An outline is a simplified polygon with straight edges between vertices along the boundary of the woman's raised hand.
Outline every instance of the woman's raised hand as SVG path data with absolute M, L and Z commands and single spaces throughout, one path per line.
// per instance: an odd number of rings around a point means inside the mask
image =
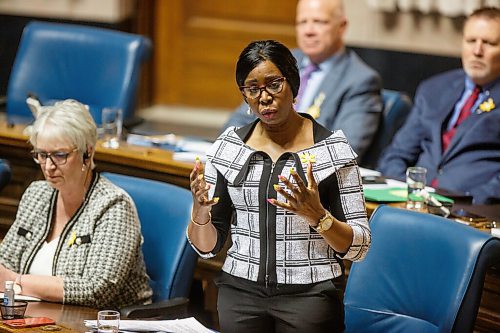
M 319 219 L 326 213 L 321 203 L 317 184 L 312 173 L 312 163 L 308 161 L 307 174 L 308 187 L 305 184 L 298 174 L 292 169 L 290 172 L 296 183 L 296 186 L 285 177 L 280 175 L 279 178 L 284 184 L 289 191 L 288 191 L 276 184 L 274 185 L 274 189 L 286 199 L 286 202 L 279 201 L 275 199 L 267 199 L 272 204 L 292 212 L 306 219 L 312 227 L 318 225 Z
M 204 166 L 200 159 L 196 158 L 195 164 L 193 169 L 190 175 L 190 187 L 193 197 L 193 207 L 196 209 L 202 206 L 211 206 L 217 203 L 219 199 L 217 196 L 210 200 L 209 201 L 208 196 L 208 192 L 210 188 L 210 184 L 205 181 L 204 174 Z

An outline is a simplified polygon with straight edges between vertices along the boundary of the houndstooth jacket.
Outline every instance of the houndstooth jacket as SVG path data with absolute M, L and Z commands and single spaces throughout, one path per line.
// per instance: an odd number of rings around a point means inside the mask
M 131 198 L 122 190 L 96 173 L 84 202 L 62 231 L 57 248 L 51 273 L 64 279 L 64 304 L 77 304 L 99 308 L 118 308 L 129 305 L 149 302 L 152 295 L 141 249 L 142 236 L 135 206 Z M 24 193 L 19 206 L 15 221 L 9 230 L 0 246 L 0 262 L 8 268 L 20 274 L 27 274 L 34 257 L 47 237 L 54 212 L 58 191 L 49 186 L 45 181 L 37 181 L 32 183 Z
M 314 145 L 297 153 L 285 153 L 274 163 L 267 154 L 252 149 L 244 143 L 257 122 L 238 129 L 230 127 L 219 137 L 207 153 L 205 180 L 212 185 L 208 195 L 219 197 L 219 203 L 212 207 L 212 221 L 218 232 L 217 246 L 209 253 L 197 252 L 204 258 L 211 258 L 222 248 L 230 230 L 232 243 L 222 269 L 231 275 L 265 284 L 310 284 L 342 276 L 341 258 L 357 261 L 363 259 L 372 241 L 364 201 L 359 171 L 355 160 L 356 156 L 340 130 L 333 134 L 313 120 Z M 354 233 L 352 244 L 346 253 L 336 253 L 316 231 L 310 227 L 306 220 L 292 213 L 268 203 L 266 198 L 276 198 L 281 201 L 286 200 L 273 189 L 273 184 L 284 186 L 277 176 L 282 175 L 294 182 L 289 170 L 293 167 L 306 183 L 307 157 L 314 157 L 313 174 L 318 186 L 322 205 L 341 221 L 346 221 L 352 228 Z

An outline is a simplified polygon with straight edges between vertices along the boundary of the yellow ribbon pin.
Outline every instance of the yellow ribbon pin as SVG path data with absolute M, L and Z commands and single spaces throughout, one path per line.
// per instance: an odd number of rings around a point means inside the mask
M 485 101 L 479 105 L 479 109 L 483 112 L 489 112 L 495 108 L 495 106 L 494 102 L 492 98 L 489 98 L 489 99 Z
M 313 117 L 315 119 L 319 118 L 319 117 L 321 113 L 321 106 L 325 98 L 325 93 L 323 92 L 321 92 L 315 99 L 312 105 L 307 109 L 307 113 Z
M 76 239 L 76 233 L 77 232 L 73 231 L 70 238 L 68 242 L 68 248 L 71 247 L 74 243 Z

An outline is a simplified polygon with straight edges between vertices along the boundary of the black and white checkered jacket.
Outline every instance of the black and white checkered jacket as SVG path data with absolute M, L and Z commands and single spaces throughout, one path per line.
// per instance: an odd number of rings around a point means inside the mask
M 206 181 L 211 184 L 210 195 L 220 197 L 220 202 L 212 207 L 212 220 L 218 232 L 217 246 L 209 253 L 198 253 L 205 258 L 213 257 L 223 246 L 230 228 L 232 244 L 228 251 L 222 270 L 232 275 L 265 284 L 309 284 L 334 278 L 343 274 L 339 258 L 355 261 L 363 259 L 370 245 L 371 238 L 358 167 L 355 160 L 356 156 L 341 131 L 332 133 L 314 121 L 314 146 L 296 153 L 285 153 L 274 163 L 267 154 L 251 149 L 244 142 L 257 122 L 238 129 L 231 127 L 221 134 L 208 152 L 205 173 Z M 354 234 L 351 247 L 345 254 L 336 253 L 316 231 L 310 227 L 305 219 L 268 203 L 267 197 L 285 201 L 273 188 L 273 184 L 284 184 L 277 179 L 279 174 L 291 179 L 290 170 L 293 166 L 306 184 L 307 156 L 314 156 L 313 173 L 318 183 L 322 205 L 338 219 L 346 222 L 353 228 Z
M 141 250 L 142 239 L 139 222 L 135 206 L 131 198 L 122 190 L 100 175 L 96 174 L 83 204 L 64 228 L 60 236 L 52 268 L 52 274 L 64 278 L 64 303 L 85 305 L 100 308 L 119 308 L 128 305 L 149 302 L 152 294 Z M 37 181 L 32 183 L 24 193 L 19 206 L 15 221 L 9 230 L 0 246 L 0 263 L 18 273 L 27 274 L 34 257 L 47 237 L 55 207 L 58 192 L 43 181 Z

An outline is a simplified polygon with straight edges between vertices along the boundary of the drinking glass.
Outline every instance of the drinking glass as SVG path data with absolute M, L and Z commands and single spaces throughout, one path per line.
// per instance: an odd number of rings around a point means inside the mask
M 110 310 L 103 310 L 98 312 L 97 325 L 97 329 L 99 333 L 119 333 L 119 328 L 120 314 L 118 311 Z
M 420 192 L 425 189 L 426 181 L 426 174 L 427 170 L 423 167 L 408 167 L 406 173 L 407 192 L 408 194 L 406 208 L 412 210 L 421 211 L 425 211 L 426 207 L 424 198 Z
M 119 146 L 122 133 L 123 115 L 121 109 L 117 108 L 103 108 L 102 113 L 102 122 L 103 146 L 107 148 L 117 149 Z

